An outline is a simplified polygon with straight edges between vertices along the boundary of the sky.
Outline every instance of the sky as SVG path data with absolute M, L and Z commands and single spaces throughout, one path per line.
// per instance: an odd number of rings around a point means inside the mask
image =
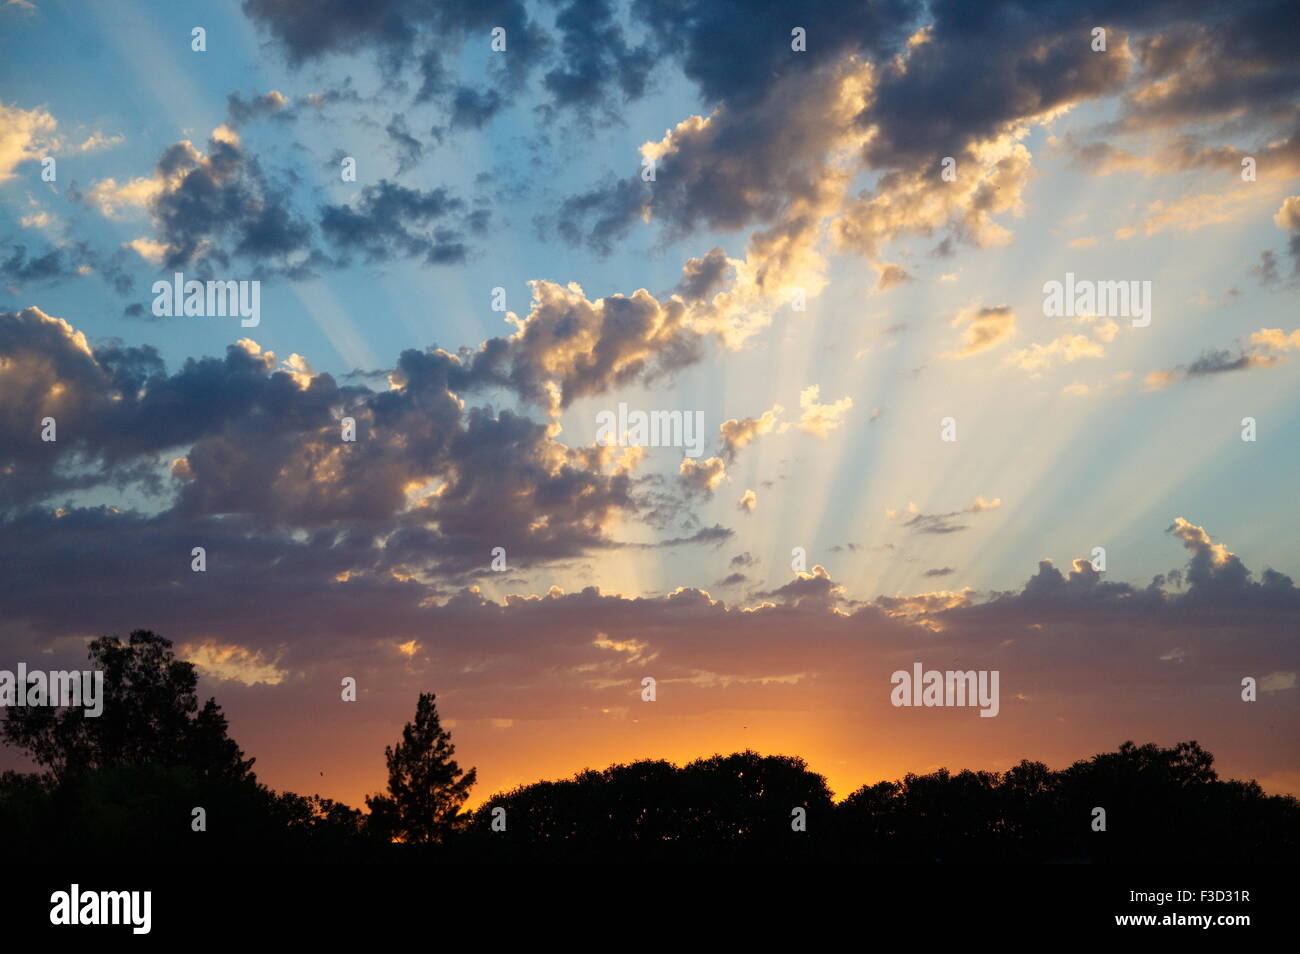
M 265 783 L 357 803 L 385 784 L 383 756 L 424 691 L 434 691 L 462 765 L 479 768 L 473 803 L 515 785 L 649 756 L 681 761 L 743 748 L 804 757 L 841 798 L 862 784 L 942 767 L 1003 770 L 1028 757 L 1058 767 L 1124 742 L 1199 740 L 1225 774 L 1300 794 L 1300 526 L 1300 320 L 1300 16 L 1293 2 L 839 2 L 520 0 L 258 0 L 221 4 L 7 0 L 0 15 L 0 667 L 77 668 L 92 637 L 152 628 L 195 664 Z M 893 706 L 891 675 L 913 667 L 1000 673 L 1001 710 Z M 158 315 L 154 282 L 258 282 L 257 324 L 230 315 Z M 607 441 L 597 425 L 620 406 L 702 419 L 702 449 Z M 1142 310 L 1102 299 L 1060 315 L 1046 301 L 1070 282 L 1126 284 Z

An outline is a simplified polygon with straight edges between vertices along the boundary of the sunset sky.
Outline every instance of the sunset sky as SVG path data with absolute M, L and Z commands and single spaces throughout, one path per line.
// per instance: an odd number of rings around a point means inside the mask
M 385 784 L 383 746 L 395 742 L 421 691 L 434 691 L 462 765 L 479 768 L 472 804 L 513 785 L 648 756 L 683 761 L 742 748 L 804 757 L 841 798 L 861 784 L 942 767 L 1002 770 L 1027 757 L 1058 767 L 1124 742 L 1199 740 L 1225 774 L 1300 794 L 1300 195 L 1300 17 L 1296 2 L 953 2 L 598 0 L 253 0 L 226 4 L 12 0 L 0 7 L 0 667 L 81 668 L 91 637 L 153 628 L 196 664 L 264 783 L 360 803 Z M 913 666 L 1000 671 L 1001 710 L 892 707 L 890 674 Z M 705 454 L 684 464 L 682 448 L 598 446 L 597 414 L 630 409 L 704 412 Z M 154 281 L 187 278 L 261 282 L 260 319 L 154 316 Z M 1082 280 L 1151 283 L 1150 325 L 1112 314 L 1045 315 L 1044 283 Z M 358 680 L 358 702 L 340 700 L 345 676 Z M 1241 701 L 1246 676 L 1258 679 L 1258 702 Z M 356 420 L 356 442 L 341 441 L 340 418 Z

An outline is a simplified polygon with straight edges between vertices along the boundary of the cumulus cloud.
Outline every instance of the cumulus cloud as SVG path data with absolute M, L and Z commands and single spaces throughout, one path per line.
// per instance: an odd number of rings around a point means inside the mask
M 168 268 L 191 266 L 201 271 L 228 267 L 233 255 L 256 261 L 264 267 L 277 267 L 289 273 L 302 272 L 312 258 L 310 225 L 290 207 L 285 191 L 272 186 L 257 160 L 245 151 L 236 132 L 225 124 L 212 131 L 205 153 L 185 139 L 164 150 L 152 175 L 121 184 L 110 178 L 93 183 L 84 200 L 108 217 L 132 210 L 147 212 L 156 234 L 142 237 L 135 248 Z
M 819 403 L 820 385 L 811 385 L 800 392 L 800 413 L 799 428 L 804 432 L 823 439 L 833 430 L 841 425 L 847 412 L 853 407 L 852 399 L 847 396 L 828 404 Z
M 1300 196 L 1288 196 L 1274 216 L 1274 222 L 1279 228 L 1292 234 L 1288 244 L 1288 253 L 1292 259 L 1293 264 L 1292 275 L 1300 275 Z
M 472 569 L 492 546 L 506 546 L 516 566 L 618 545 L 610 533 L 624 520 L 642 519 L 649 504 L 639 495 L 632 471 L 640 460 L 613 447 L 571 447 L 556 441 L 553 427 L 513 411 L 470 406 L 461 395 L 506 382 L 447 352 L 406 350 L 398 359 L 387 391 L 340 385 L 297 353 L 281 359 L 249 338 L 229 347 L 224 358 L 193 359 L 170 375 L 155 349 L 110 343 L 95 348 L 68 322 L 32 308 L 16 314 L 0 314 L 0 473 L 0 506 L 15 508 L 102 485 L 133 486 L 153 501 L 170 525 L 228 520 L 231 528 L 337 527 L 350 533 L 372 521 L 386 521 L 391 535 L 373 558 L 377 565 L 412 577 L 431 568 L 452 575 Z M 700 463 L 689 458 L 684 480 L 711 492 L 726 475 L 722 460 L 716 457 Z M 56 418 L 60 440 L 47 445 L 31 427 L 47 415 Z M 353 417 L 359 438 L 352 444 L 340 440 L 340 419 Z M 726 529 L 716 528 L 680 542 L 713 542 Z
M 97 131 L 89 134 L 79 142 L 67 139 L 58 132 L 58 121 L 47 109 L 40 107 L 26 109 L 0 101 L 0 184 L 13 179 L 20 164 L 31 161 L 38 161 L 48 156 L 57 157 L 64 154 L 92 152 L 119 144 L 124 140 L 120 135 L 107 135 Z
M 713 457 L 703 460 L 685 457 L 681 461 L 679 472 L 680 480 L 685 488 L 693 492 L 711 494 L 721 483 L 726 478 L 725 463 L 721 458 Z
M 720 425 L 721 455 L 727 462 L 734 462 L 739 451 L 761 435 L 784 430 L 789 426 L 778 421 L 784 410 L 778 403 L 757 418 L 729 419 Z

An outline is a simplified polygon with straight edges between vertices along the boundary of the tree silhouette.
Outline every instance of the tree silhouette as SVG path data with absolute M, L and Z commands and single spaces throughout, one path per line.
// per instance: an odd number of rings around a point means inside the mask
M 420 693 L 415 719 L 404 727 L 401 742 L 385 749 L 389 778 L 387 795 L 370 796 L 366 800 L 372 826 L 388 838 L 412 844 L 426 845 L 444 842 L 461 820 L 461 808 L 476 780 L 476 768 L 463 773 L 454 759 L 455 747 L 450 740 L 450 734 L 441 728 L 433 693 Z
M 833 836 L 834 805 L 824 778 L 809 769 L 801 758 L 742 752 L 699 759 L 681 768 L 660 759 L 611 766 L 601 771 L 586 770 L 571 779 L 529 785 L 495 796 L 479 808 L 462 839 L 468 856 L 478 859 L 569 861 L 705 860 L 716 861 L 766 860 L 789 861 L 808 859 Z M 494 808 L 505 808 L 508 834 L 494 833 L 490 827 Z M 806 831 L 796 831 L 793 826 L 795 808 L 805 812 Z
M 176 659 L 169 641 L 149 631 L 135 631 L 126 642 L 109 636 L 90 643 L 90 658 L 106 673 L 103 713 L 88 719 L 80 708 L 8 707 L 0 739 L 27 750 L 45 772 L 0 772 L 0 830 L 13 857 L 56 856 L 88 861 L 237 862 L 260 859 L 334 861 L 408 860 L 413 852 L 430 861 L 835 861 L 889 863 L 1199 862 L 1290 863 L 1300 850 L 1300 803 L 1292 796 L 1267 796 L 1257 783 L 1219 779 L 1212 755 L 1192 740 L 1167 747 L 1129 742 L 1058 771 L 1026 760 L 1003 773 L 946 769 L 863 786 L 836 804 L 821 776 L 799 758 L 746 751 L 698 759 L 681 767 L 663 760 L 645 760 L 527 785 L 493 796 L 471 816 L 461 812 L 477 772 L 460 770 L 449 735 L 440 725 L 434 694 L 422 694 L 398 745 L 386 748 L 389 792 L 367 798 L 369 815 L 322 796 L 274 792 L 258 782 L 214 699 L 198 705 L 194 665 Z M 207 828 L 190 826 L 195 807 L 204 808 Z M 1093 830 L 1094 809 L 1105 809 L 1107 828 Z M 507 828 L 493 827 L 494 809 L 506 809 Z
M 193 664 L 175 658 L 170 641 L 148 630 L 135 630 L 124 644 L 118 637 L 103 637 L 89 643 L 91 666 L 104 672 L 103 711 L 96 717 L 86 717 L 84 708 L 10 707 L 0 733 L 5 743 L 24 749 L 60 781 L 91 770 L 130 766 L 185 767 L 202 778 L 235 782 L 254 779 L 251 759 L 245 760 L 237 744 L 227 734 L 227 721 L 212 697 L 200 709 L 196 693 L 198 675 Z
M 368 859 L 377 848 L 358 811 L 325 798 L 273 792 L 259 783 L 236 743 L 227 735 L 227 721 L 213 698 L 199 706 L 195 666 L 175 658 L 170 641 L 150 631 L 137 630 L 125 642 L 113 636 L 95 640 L 89 646 L 90 660 L 105 673 L 102 714 L 87 718 L 81 708 L 8 707 L 0 735 L 5 743 L 26 749 L 45 773 L 0 773 L 0 831 L 6 832 L 6 848 L 26 856 L 48 851 L 61 856 L 104 861 L 240 861 L 265 856 L 296 860 Z M 196 806 L 205 810 L 207 828 L 201 833 L 190 827 Z

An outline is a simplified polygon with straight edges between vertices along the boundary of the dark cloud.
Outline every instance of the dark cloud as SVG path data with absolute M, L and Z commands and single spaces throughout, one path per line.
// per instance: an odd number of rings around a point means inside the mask
M 683 277 L 674 290 L 688 301 L 707 301 L 725 285 L 728 273 L 732 267 L 723 249 L 716 247 L 704 256 L 689 260 L 683 268 Z
M 227 95 L 227 109 L 228 123 L 233 129 L 267 116 L 287 116 L 285 96 L 273 90 L 263 94 L 253 94 L 246 100 L 237 90 Z
M 458 86 L 452 96 L 451 128 L 463 128 L 478 129 L 483 127 L 500 111 L 504 104 L 502 96 L 495 90 L 480 90 L 465 86 Z
M 586 244 L 602 255 L 610 254 L 616 241 L 626 235 L 636 220 L 641 217 L 646 203 L 646 188 L 638 181 L 629 178 L 564 199 L 558 212 L 553 219 L 540 215 L 535 223 L 543 233 L 553 228 L 571 245 Z
M 574 244 L 581 240 L 600 253 L 607 253 L 612 244 L 642 219 L 652 218 L 671 240 L 702 229 L 731 231 L 762 222 L 771 222 L 804 205 L 818 205 L 826 187 L 828 154 L 844 129 L 844 105 L 826 91 L 837 89 L 843 80 L 833 64 L 819 70 L 795 70 L 779 85 L 765 86 L 769 98 L 755 102 L 746 97 L 741 105 L 725 100 L 706 120 L 685 119 L 655 147 L 655 180 L 643 181 L 640 168 L 627 170 L 626 177 L 564 199 L 556 217 L 561 235 Z
M 905 65 L 884 64 L 877 97 L 861 119 L 879 130 L 866 148 L 866 159 L 875 168 L 934 166 L 943 156 L 961 156 L 972 142 L 998 137 L 1009 124 L 1044 114 L 1060 106 L 1118 91 L 1128 74 L 1127 61 L 1118 51 L 1123 36 L 1109 36 L 1110 55 L 1095 53 L 1090 47 L 1092 26 L 1108 26 L 1098 5 L 1049 4 L 1050 10 L 1026 0 L 996 0 L 974 9 L 962 2 L 937 2 L 930 5 L 931 23 L 926 40 L 910 52 Z
M 913 507 L 901 514 L 890 512 L 890 516 L 907 516 L 902 525 L 915 533 L 945 535 L 970 529 L 970 524 L 957 522 L 966 514 L 975 514 L 998 508 L 1001 504 L 1000 498 L 990 502 L 979 496 L 971 505 L 961 510 L 934 514 L 921 513 Z
M 796 608 L 820 608 L 828 611 L 839 605 L 843 600 L 842 588 L 833 582 L 826 570 L 821 565 L 815 565 L 810 573 L 801 573 L 789 582 L 776 589 L 754 593 L 756 597 L 767 599 L 776 599 L 789 606 Z
M 1246 369 L 1252 367 L 1254 363 L 1250 355 L 1242 353 L 1235 354 L 1225 350 L 1211 350 L 1205 352 L 1186 369 L 1187 376 L 1192 377 L 1205 376 Z
M 1162 2 L 1135 5 L 1106 0 L 1075 4 L 996 0 L 973 11 L 968 3 L 896 4 L 823 4 L 794 14 L 783 4 L 689 4 L 675 0 L 634 0 L 632 11 L 658 45 L 658 54 L 681 66 L 703 95 L 702 120 L 686 120 L 652 148 L 657 176 L 647 183 L 630 167 L 603 185 L 569 196 L 544 223 L 572 244 L 584 243 L 602 255 L 641 221 L 657 222 L 666 241 L 703 230 L 736 230 L 763 223 L 772 233 L 758 237 L 769 249 L 806 244 L 828 216 L 840 246 L 877 257 L 881 244 L 899 235 L 946 231 L 935 252 L 952 255 L 957 241 L 985 245 L 993 216 L 1013 209 L 1028 178 L 1030 155 L 1017 141 L 1019 130 L 1080 102 L 1119 96 L 1123 115 L 1114 133 L 1185 126 L 1158 146 L 1165 169 L 1240 163 L 1240 143 L 1205 142 L 1200 137 L 1226 133 L 1203 126 L 1227 117 L 1255 131 L 1255 157 L 1279 172 L 1300 163 L 1300 137 L 1294 136 L 1299 73 L 1289 52 L 1295 17 L 1276 36 L 1266 25 L 1283 17 L 1279 0 L 1234 5 Z M 835 197 L 841 184 L 830 157 L 851 141 L 866 141 L 851 172 L 879 171 L 876 184 L 844 207 Z M 957 160 L 958 179 L 943 185 L 936 204 L 934 175 L 945 156 Z M 1109 162 L 1122 153 L 1138 166 L 1148 161 L 1107 143 L 1073 146 L 1082 155 L 1105 148 Z M 789 50 L 792 26 L 807 28 L 808 54 Z M 881 289 L 902 279 L 900 267 L 881 264 Z M 1093 51 L 1091 30 L 1098 25 L 1107 29 L 1107 51 Z M 872 63 L 867 81 L 858 63 Z
M 399 175 L 416 166 L 423 156 L 424 146 L 420 140 L 411 135 L 406 123 L 405 117 L 401 112 L 393 115 L 384 130 L 395 147 L 398 158 L 398 171 Z
M 1266 250 L 1260 254 L 1260 261 L 1258 265 L 1252 267 L 1252 272 L 1259 280 L 1262 285 L 1271 285 L 1276 284 L 1280 281 L 1280 277 L 1276 255 L 1272 251 Z
M 228 268 L 234 256 L 256 261 L 269 270 L 292 272 L 301 268 L 311 252 L 311 226 L 288 206 L 288 190 L 272 185 L 258 162 L 235 139 L 212 137 L 205 156 L 186 140 L 167 148 L 158 160 L 155 175 L 164 185 L 149 205 L 158 241 L 165 247 L 161 264 L 168 269 L 188 266 L 205 273 L 215 268 Z
M 945 567 L 941 568 L 933 568 L 925 571 L 924 576 L 928 578 L 934 578 L 947 576 L 954 573 L 956 569 L 949 567 Z
M 638 100 L 645 92 L 650 72 L 657 62 L 649 43 L 632 48 L 627 42 L 622 28 L 614 19 L 613 6 L 606 0 L 569 0 L 561 5 L 555 23 L 561 37 L 558 52 L 560 62 L 543 76 L 543 84 L 551 97 L 551 108 L 575 107 L 584 110 L 598 109 L 608 116 L 616 116 L 616 103 L 610 101 L 611 88 L 616 88 L 626 100 Z
M 347 261 L 353 253 L 361 253 L 368 263 L 380 263 L 395 257 L 418 258 L 429 264 L 448 264 L 465 262 L 469 251 L 460 228 L 465 210 L 465 203 L 443 188 L 426 191 L 407 188 L 381 179 L 380 184 L 363 187 L 359 200 L 350 205 L 327 205 L 321 208 L 320 219 L 322 233 Z
M 404 351 L 388 374 L 389 390 L 337 384 L 329 374 L 313 374 L 298 355 L 284 364 L 249 340 L 229 347 L 224 357 L 191 359 L 170 375 L 154 349 L 107 342 L 93 349 L 70 324 L 33 308 L 0 317 L 0 471 L 0 507 L 17 508 L 110 486 L 134 486 L 163 511 L 186 523 L 238 518 L 252 526 L 314 528 L 332 526 L 347 532 L 387 527 L 378 564 L 410 576 L 418 568 L 454 577 L 480 570 L 492 546 L 505 546 L 515 567 L 621 546 L 608 532 L 619 519 L 643 517 L 650 502 L 613 447 L 569 447 L 554 440 L 550 426 L 511 410 L 467 405 L 462 395 L 499 388 L 526 398 L 548 394 L 549 374 L 560 373 L 565 383 L 560 392 L 596 393 L 621 375 L 605 365 L 581 363 L 566 371 L 555 366 L 555 341 L 530 337 L 528 322 L 546 322 L 545 309 L 564 300 L 544 297 L 515 339 L 494 339 L 477 352 Z M 645 326 L 625 320 L 618 300 L 609 300 L 610 326 L 594 319 L 587 331 L 628 341 Z M 731 538 L 733 531 L 715 524 L 652 546 L 717 545 Z M 41 420 L 48 415 L 57 421 L 58 441 L 40 441 Z M 355 421 L 357 441 L 342 441 L 343 417 Z M 530 366 L 534 348 L 545 349 L 549 365 Z
M 298 66 L 333 54 L 371 54 L 384 76 L 395 79 L 413 68 L 421 80 L 416 102 L 450 95 L 453 89 L 447 65 L 463 48 L 473 45 L 496 59 L 506 88 L 517 89 L 548 55 L 552 42 L 546 32 L 529 17 L 522 0 L 380 0 L 362 5 L 348 0 L 244 0 L 243 13 L 270 35 L 292 65 Z M 490 53 L 491 31 L 498 26 L 506 30 L 507 47 L 504 53 Z
M 7 281 L 21 284 L 46 282 L 56 279 L 63 279 L 76 275 L 76 266 L 68 259 L 63 250 L 55 248 L 38 257 L 28 257 L 26 245 L 14 245 L 10 256 L 0 263 L 0 275 Z
M 725 0 L 704 4 L 683 0 L 632 0 L 632 16 L 650 33 L 657 45 L 657 53 L 679 63 L 688 78 L 695 82 L 708 106 L 724 101 L 743 107 L 755 105 L 787 76 L 813 71 L 817 64 L 854 54 L 873 59 L 890 55 L 908 35 L 923 8 L 921 3 L 905 0 L 865 3 L 854 0 L 830 0 L 794 10 L 780 0 Z M 806 29 L 807 53 L 792 51 L 792 31 L 796 26 Z
M 1129 129 L 1191 122 L 1202 123 L 1245 115 L 1256 125 L 1277 119 L 1292 123 L 1297 115 L 1296 93 L 1300 90 L 1300 64 L 1293 53 L 1300 42 L 1300 28 L 1293 6 L 1284 0 L 1263 0 L 1225 5 L 1217 4 L 1155 5 L 1173 22 L 1161 22 L 1159 33 L 1136 42 L 1139 60 L 1149 73 L 1126 98 L 1122 125 Z M 1146 24 L 1155 19 L 1154 11 L 1135 9 L 1118 17 Z
M 134 287 L 134 280 L 123 268 L 125 255 L 119 250 L 108 256 L 98 253 L 85 241 L 72 241 L 35 255 L 29 255 L 26 244 L 13 244 L 9 255 L 0 259 L 0 281 L 12 286 L 44 285 L 71 280 L 95 273 L 121 295 L 128 294 Z
M 1191 364 L 1180 364 L 1170 369 L 1151 372 L 1146 379 L 1147 390 L 1160 390 L 1175 382 L 1209 378 L 1230 372 L 1274 367 L 1284 360 L 1283 353 L 1291 346 L 1286 334 L 1280 329 L 1269 330 L 1265 329 L 1252 335 L 1249 343 L 1245 345 L 1239 344 L 1230 349 L 1206 349 Z

